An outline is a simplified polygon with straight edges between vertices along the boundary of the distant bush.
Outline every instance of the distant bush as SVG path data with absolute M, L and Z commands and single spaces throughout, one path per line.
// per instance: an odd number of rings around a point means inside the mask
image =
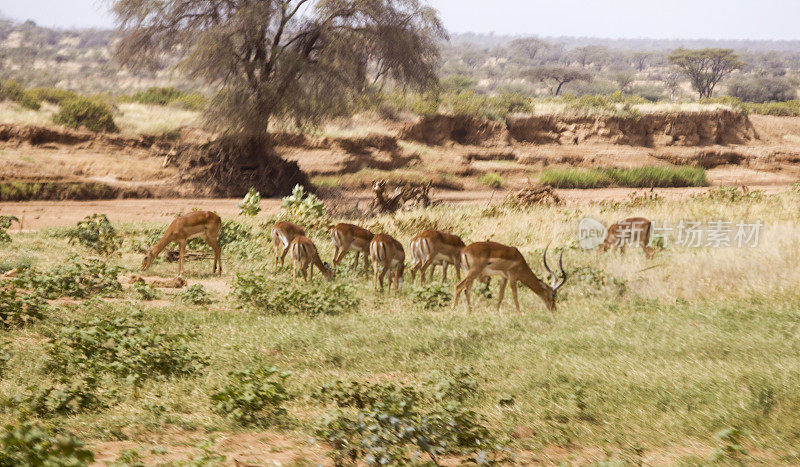
M 60 105 L 63 101 L 71 99 L 76 99 L 81 96 L 75 92 L 67 90 L 55 88 L 35 88 L 28 91 L 40 102 L 46 102 L 57 105 Z
M 116 293 L 122 288 L 117 278 L 120 268 L 108 265 L 103 261 L 96 259 L 81 260 L 77 257 L 70 257 L 66 262 L 56 265 L 45 272 L 30 268 L 13 280 L 16 285 L 31 290 L 49 299 L 55 299 L 61 297 L 86 298 L 96 295 L 108 296 Z
M 43 318 L 47 310 L 47 304 L 43 298 L 36 294 L 30 294 L 20 293 L 15 286 L 14 288 L 11 284 L 5 285 L 0 284 L 0 329 L 6 328 L 23 326 L 29 323 Z
M 498 189 L 502 187 L 503 183 L 503 177 L 496 173 L 487 173 L 480 177 L 479 181 L 483 184 L 489 187 L 494 189 Z
M 59 330 L 47 347 L 47 352 L 51 359 L 49 367 L 63 374 L 78 374 L 85 373 L 108 374 L 124 378 L 133 383 L 138 383 L 147 379 L 161 379 L 171 376 L 180 376 L 194 374 L 207 364 L 207 359 L 188 348 L 188 341 L 195 336 L 191 333 L 168 333 L 156 330 L 144 322 L 140 312 L 135 312 L 128 316 L 120 317 L 102 317 L 70 323 Z
M 201 305 L 210 304 L 212 301 L 208 293 L 201 284 L 195 284 L 176 295 L 177 299 L 184 303 L 195 305 Z
M 131 287 L 141 300 L 148 301 L 156 299 L 158 297 L 158 293 L 156 289 L 150 285 L 149 285 L 144 282 L 136 282 Z
M 75 128 L 85 127 L 91 131 L 98 132 L 118 132 L 119 129 L 114 121 L 111 108 L 105 103 L 95 100 L 83 97 L 65 99 L 61 103 L 60 111 L 53 116 L 54 123 L 61 124 Z
M 207 98 L 199 93 L 187 93 L 171 87 L 153 87 L 137 93 L 124 99 L 130 101 L 144 104 L 165 106 L 170 105 L 175 105 L 190 110 L 199 110 L 203 108 L 207 105 Z
M 116 252 L 122 246 L 122 238 L 117 232 L 108 219 L 105 214 L 98 214 L 96 213 L 78 222 L 75 227 L 67 231 L 66 235 L 70 243 L 78 243 L 91 250 L 103 255 L 108 256 Z
M 791 100 L 783 102 L 768 102 L 760 104 L 747 104 L 746 109 L 751 113 L 764 115 L 781 116 L 788 116 L 795 117 L 800 116 L 800 100 Z
M 788 79 L 780 77 L 758 76 L 747 78 L 734 78 L 728 81 L 728 94 L 745 102 L 759 103 L 774 102 L 783 102 L 795 99 L 797 95 L 795 88 Z
M 40 106 L 39 101 L 32 93 L 28 91 L 19 83 L 13 80 L 9 80 L 4 82 L 0 83 L 0 101 L 5 100 L 9 100 L 17 103 L 23 107 L 34 110 L 39 110 Z
M 248 304 L 264 312 L 274 314 L 304 314 L 312 316 L 323 314 L 335 315 L 357 310 L 360 301 L 345 284 L 332 284 L 328 283 L 311 289 L 304 287 L 297 288 L 288 283 L 280 283 L 270 279 L 265 276 L 252 273 L 238 273 L 231 293 L 240 303 Z
M 213 407 L 218 412 L 245 426 L 264 425 L 272 418 L 283 415 L 286 411 L 281 405 L 291 398 L 284 386 L 284 381 L 290 374 L 285 372 L 281 373 L 275 366 L 231 372 L 228 375 L 228 383 L 210 396 Z
M 84 448 L 83 443 L 71 433 L 54 434 L 49 429 L 25 420 L 14 423 L 7 423 L 0 434 L 0 466 L 31 466 L 54 467 L 58 466 L 71 467 L 87 466 L 94 462 L 94 456 L 92 452 Z
M 654 187 L 679 187 L 708 186 L 705 170 L 701 168 L 681 166 L 679 167 L 640 167 L 625 169 L 609 168 L 587 169 L 546 169 L 540 176 L 540 183 L 557 188 L 600 188 L 614 186 L 641 188 Z
M 96 378 L 90 375 L 81 375 L 71 378 L 67 377 L 55 383 L 32 386 L 27 388 L 28 393 L 14 398 L 13 402 L 15 406 L 24 408 L 28 412 L 41 417 L 51 417 L 61 415 L 72 415 L 100 409 L 106 406 L 104 399 L 101 395 Z
M 7 231 L 15 220 L 18 224 L 20 222 L 18 218 L 14 216 L 4 216 L 0 216 L 0 244 L 5 243 L 11 243 L 12 239 Z

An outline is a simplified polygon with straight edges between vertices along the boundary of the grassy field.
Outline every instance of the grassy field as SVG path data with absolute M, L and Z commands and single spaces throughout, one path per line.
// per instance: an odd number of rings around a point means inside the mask
M 800 304 L 798 254 L 800 247 L 800 193 L 789 191 L 773 196 L 705 196 L 669 203 L 649 197 L 579 208 L 545 207 L 522 210 L 501 207 L 444 207 L 370 219 L 366 226 L 393 234 L 405 244 L 422 228 L 450 229 L 469 242 L 489 239 L 517 246 L 542 278 L 541 251 L 547 243 L 566 247 L 565 266 L 572 275 L 560 293 L 557 313 L 551 315 L 530 291 L 520 288 L 522 314 L 515 313 L 509 296 L 499 312 L 485 291 L 476 297 L 474 313 L 448 306 L 453 283 L 424 292 L 409 283 L 399 292 L 375 293 L 366 276 L 349 269 L 353 257 L 348 256 L 332 287 L 317 273 L 313 282 L 291 286 L 288 267 L 275 277 L 266 231 L 271 221 L 262 217 L 235 220 L 253 229 L 253 237 L 234 241 L 224 250 L 222 279 L 210 275 L 211 261 L 187 263 L 189 285 L 202 284 L 212 302 L 196 305 L 162 289 L 148 302 L 133 288 L 112 292 L 109 299 L 56 300 L 41 319 L 0 329 L 0 341 L 10 357 L 0 383 L 0 399 L 12 400 L 61 381 L 47 344 L 69 325 L 85 330 L 94 318 L 136 319 L 155 333 L 188 333 L 184 349 L 208 360 L 194 373 L 135 380 L 105 372 L 99 388 L 84 391 L 105 395 L 105 407 L 60 414 L 29 413 L 46 426 L 73 432 L 99 454 L 127 446 L 149 464 L 187 459 L 200 439 L 211 440 L 204 451 L 211 465 L 216 452 L 227 456 L 227 461 L 264 462 L 264 458 L 218 441 L 231 436 L 280 436 L 292 445 L 273 452 L 292 465 L 315 464 L 331 449 L 317 431 L 331 407 L 310 396 L 334 381 L 391 382 L 423 389 L 436 376 L 470 365 L 475 383 L 462 403 L 485 419 L 485 424 L 520 461 L 589 464 L 598 462 L 696 465 L 749 459 L 770 464 L 800 463 L 800 358 Z M 677 225 L 682 220 L 762 221 L 765 225 L 757 248 L 684 248 L 668 242 L 651 262 L 635 249 L 624 256 L 580 250 L 576 243 L 577 222 L 586 215 L 608 222 L 636 214 Z M 286 414 L 270 416 L 258 427 L 246 427 L 212 408 L 210 397 L 228 380 L 229 372 L 265 365 L 292 372 L 284 384 L 292 398 L 283 404 Z M 43 275 L 72 255 L 92 256 L 88 249 L 68 242 L 63 229 L 16 234 L 12 228 L 12 243 L 0 244 L 0 271 L 30 264 Z M 252 272 L 268 276 L 267 288 L 293 297 L 311 292 L 314 304 L 336 305 L 336 297 L 358 298 L 355 309 L 345 306 L 340 314 L 279 312 L 273 303 L 246 302 L 233 297 L 238 275 Z M 138 272 L 142 255 L 135 251 L 150 238 L 152 225 L 116 225 L 125 236 L 120 252 L 103 261 L 127 274 Z M 1 422 L 12 422 L 34 405 L 29 402 L 10 404 L 0 414 Z M 312 235 L 324 260 L 332 258 L 332 245 L 323 228 Z M 178 266 L 159 260 L 147 274 L 172 278 Z
M 557 188 L 580 188 L 584 189 L 609 187 L 614 186 L 636 188 L 665 187 L 695 187 L 708 185 L 705 170 L 701 168 L 687 166 L 671 167 L 650 166 L 620 169 L 616 168 L 566 169 L 545 169 L 540 176 L 540 183 Z

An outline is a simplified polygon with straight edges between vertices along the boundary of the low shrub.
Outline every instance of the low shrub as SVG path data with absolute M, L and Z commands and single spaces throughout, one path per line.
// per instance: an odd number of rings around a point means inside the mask
M 287 413 L 281 405 L 291 398 L 284 386 L 284 382 L 291 373 L 281 372 L 275 367 L 263 367 L 261 368 L 230 372 L 228 376 L 228 383 L 210 396 L 213 408 L 219 413 L 245 426 L 265 426 L 269 421 Z
M 493 189 L 498 189 L 502 187 L 503 183 L 503 179 L 501 175 L 494 173 L 487 173 L 480 177 L 479 182 Z
M 250 187 L 250 188 L 242 201 L 237 206 L 239 209 L 239 215 L 254 216 L 258 214 L 261 210 L 260 206 L 261 198 L 260 193 L 256 191 L 254 187 Z
M 212 303 L 211 297 L 201 284 L 194 284 L 178 294 L 176 294 L 176 298 L 181 302 L 194 305 L 204 305 Z
M 39 102 L 47 102 L 52 104 L 59 105 L 64 101 L 70 99 L 76 99 L 80 97 L 80 95 L 72 91 L 55 88 L 45 88 L 34 88 L 29 91 Z
M 11 243 L 12 239 L 7 231 L 15 220 L 18 224 L 20 222 L 18 218 L 14 216 L 4 216 L 0 216 L 0 244 L 5 243 Z
M 120 317 L 102 317 L 68 323 L 54 336 L 46 349 L 51 361 L 48 366 L 62 374 L 108 374 L 126 379 L 135 384 L 148 379 L 162 379 L 172 376 L 183 376 L 198 373 L 207 363 L 207 358 L 191 350 L 188 343 L 196 335 L 190 332 L 170 333 L 155 330 L 143 321 L 141 312 L 135 312 L 128 316 Z
M 48 308 L 48 305 L 42 297 L 36 294 L 21 294 L 17 289 L 10 284 L 6 285 L 0 284 L 0 329 L 5 328 L 24 326 L 34 321 L 44 318 Z
M 146 301 L 150 301 L 156 299 L 158 296 L 158 291 L 153 287 L 149 285 L 144 282 L 136 282 L 131 287 L 140 299 Z
M 293 189 L 292 194 L 283 198 L 281 205 L 284 210 L 297 222 L 305 226 L 313 227 L 320 223 L 327 215 L 326 208 L 323 202 L 314 194 L 306 191 L 302 185 L 296 185 Z
M 5 100 L 9 100 L 15 102 L 21 106 L 33 110 L 39 110 L 40 108 L 39 100 L 30 92 L 25 89 L 20 83 L 12 80 L 9 80 L 4 82 L 0 83 L 0 101 Z
M 15 407 L 22 408 L 28 413 L 34 414 L 40 417 L 50 417 L 62 415 L 73 415 L 101 409 L 107 406 L 99 390 L 97 379 L 92 376 L 83 375 L 79 377 L 65 378 L 55 383 L 38 386 L 31 386 L 27 388 L 28 393 L 14 398 L 13 403 Z
M 103 261 L 96 259 L 81 260 L 77 257 L 69 257 L 66 262 L 54 266 L 46 272 L 40 272 L 32 267 L 13 280 L 15 284 L 21 287 L 32 290 L 48 299 L 55 299 L 60 297 L 87 298 L 95 295 L 110 296 L 121 290 L 121 285 L 117 278 L 120 268 L 108 265 Z
M 172 87 L 153 87 L 144 91 L 138 92 L 131 96 L 122 99 L 126 101 L 134 102 L 151 105 L 158 105 L 162 106 L 173 105 L 189 110 L 201 110 L 207 105 L 208 99 L 203 95 L 199 93 L 188 93 Z
M 20 421 L 6 424 L 0 434 L 0 466 L 41 466 L 45 467 L 66 466 L 72 467 L 87 466 L 94 462 L 94 453 L 84 448 L 84 444 L 73 434 L 68 432 L 56 434 L 41 426 L 25 420 Z
M 434 282 L 425 285 L 424 287 L 416 289 L 412 292 L 411 297 L 414 302 L 421 305 L 426 310 L 435 310 L 447 306 L 452 300 L 452 294 L 445 288 L 444 284 L 438 282 Z
M 712 188 L 703 194 L 691 196 L 695 199 L 706 199 L 719 202 L 727 202 L 731 203 L 749 201 L 761 201 L 767 196 L 763 190 L 751 190 L 746 187 L 723 186 Z
M 61 103 L 60 110 L 53 117 L 54 123 L 76 128 L 84 127 L 95 132 L 108 132 L 112 133 L 120 131 L 114 120 L 111 108 L 105 103 L 95 100 L 83 97 L 65 99 Z
M 585 169 L 545 169 L 540 176 L 540 181 L 543 185 L 547 185 L 557 188 L 599 188 L 613 186 L 632 187 L 634 188 L 708 186 L 705 170 L 697 167 L 681 166 L 677 167 L 639 167 L 623 169 L 611 168 Z
M 233 288 L 232 295 L 240 302 L 254 307 L 259 311 L 271 314 L 303 314 L 311 316 L 324 314 L 333 315 L 356 311 L 360 301 L 348 285 L 327 283 L 311 288 L 304 286 L 296 287 L 290 283 L 274 281 L 262 275 L 251 273 L 239 273 Z
M 74 228 L 70 229 L 66 232 L 66 236 L 71 244 L 76 242 L 87 248 L 105 256 L 109 256 L 117 251 L 122 245 L 122 238 L 110 222 L 105 214 L 98 214 L 96 213 L 78 222 Z

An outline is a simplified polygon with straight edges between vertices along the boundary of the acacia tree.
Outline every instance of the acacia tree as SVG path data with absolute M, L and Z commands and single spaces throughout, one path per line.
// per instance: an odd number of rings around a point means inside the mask
M 527 70 L 523 75 L 527 80 L 541 82 L 549 86 L 554 96 L 558 96 L 565 84 L 575 81 L 589 81 L 593 78 L 590 73 L 581 69 L 561 66 L 543 66 Z
M 676 66 L 684 75 L 688 77 L 693 87 L 699 94 L 700 98 L 710 98 L 716 85 L 724 78 L 735 70 L 743 68 L 744 64 L 737 56 L 732 49 L 711 48 L 695 50 L 680 48 L 673 51 L 668 57 L 669 62 Z
M 535 38 L 520 38 L 512 41 L 508 46 L 508 53 L 512 59 L 520 63 L 531 65 L 542 62 L 542 56 L 550 49 L 551 45 L 549 42 Z
M 112 0 L 112 10 L 118 21 L 121 37 L 115 49 L 117 58 L 127 67 L 156 66 L 164 56 L 179 55 L 179 71 L 220 89 L 206 111 L 206 122 L 214 129 L 251 139 L 265 137 L 270 118 L 283 117 L 299 122 L 318 119 L 341 110 L 372 81 L 392 79 L 404 85 L 425 88 L 435 83 L 439 57 L 438 41 L 447 34 L 435 11 L 421 0 Z

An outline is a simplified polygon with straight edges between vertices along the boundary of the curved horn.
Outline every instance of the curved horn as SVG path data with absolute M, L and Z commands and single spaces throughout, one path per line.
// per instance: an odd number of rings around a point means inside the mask
M 546 247 L 543 254 L 543 261 L 545 269 L 546 269 L 553 279 L 553 280 L 557 279 L 557 277 L 554 273 L 549 266 L 547 262 L 547 252 L 549 248 L 551 242 L 549 242 Z
M 568 276 L 566 272 L 563 267 L 563 258 L 564 248 L 562 248 L 561 251 L 559 258 L 559 265 L 560 271 L 562 275 L 562 279 L 558 284 L 553 286 L 553 291 L 556 292 L 566 281 Z

